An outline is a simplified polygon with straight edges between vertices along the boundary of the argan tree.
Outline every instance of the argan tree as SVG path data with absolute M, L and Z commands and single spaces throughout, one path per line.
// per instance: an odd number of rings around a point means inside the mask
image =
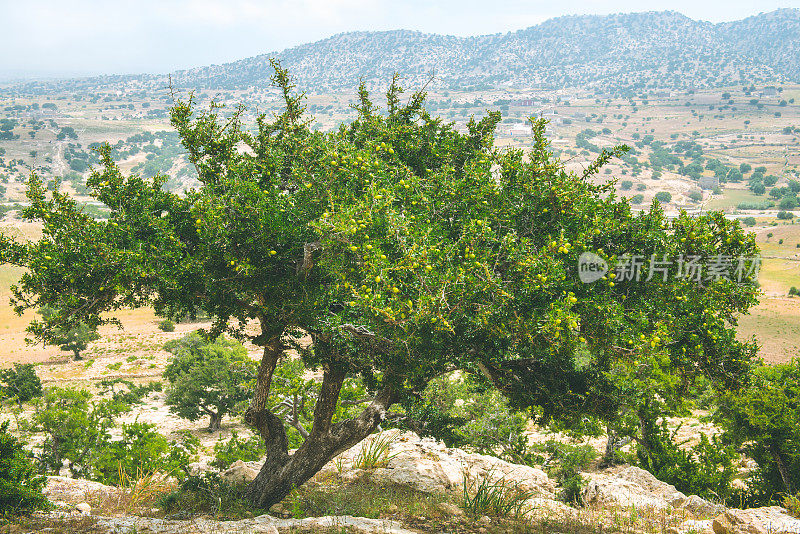
M 205 340 L 199 333 L 191 333 L 183 338 L 167 342 L 164 348 L 173 354 L 173 358 L 164 371 L 164 375 L 169 381 L 166 403 L 175 414 L 193 421 L 203 417 L 209 417 L 208 431 L 219 430 L 223 416 L 233 411 L 236 405 L 247 400 L 252 382 L 256 376 L 254 363 L 248 356 L 245 347 L 233 340 L 227 339 L 221 336 L 212 342 Z
M 160 316 L 189 317 L 201 310 L 215 318 L 209 337 L 226 332 L 264 348 L 246 420 L 266 442 L 267 458 L 247 494 L 256 505 L 267 507 L 310 478 L 331 458 L 367 437 L 390 413 L 390 406 L 414 398 L 432 378 L 457 369 L 489 379 L 516 407 L 529 408 L 537 419 L 613 416 L 618 410 L 617 389 L 652 379 L 656 392 L 672 399 L 702 374 L 734 387 L 749 370 L 751 353 L 731 335 L 733 318 L 755 302 L 756 286 L 750 274 L 739 283 L 720 278 L 699 281 L 677 275 L 678 263 L 649 280 L 614 280 L 613 273 L 591 284 L 579 281 L 577 259 L 584 250 L 596 253 L 613 268 L 622 254 L 697 255 L 702 264 L 717 255 L 754 255 L 754 240 L 720 214 L 668 221 L 658 205 L 639 215 L 614 195 L 613 184 L 593 183 L 601 166 L 623 150 L 606 151 L 582 173 L 569 172 L 548 150 L 544 121 L 533 120 L 533 150 L 498 150 L 492 145 L 500 114 L 492 112 L 467 124 L 465 133 L 427 113 L 423 91 L 404 97 L 396 79 L 389 85 L 385 110 L 378 110 L 362 85 L 355 105 L 356 119 L 333 132 L 315 131 L 286 71 L 276 63 L 274 81 L 282 92 L 286 109 L 276 117 L 259 116 L 254 125 L 243 125 L 242 108 L 198 110 L 191 99 L 175 105 L 170 116 L 203 185 L 181 196 L 162 189 L 167 177 L 124 176 L 104 148 L 100 166 L 87 181 L 94 196 L 112 210 L 107 223 L 83 214 L 73 200 L 59 192 L 47 193 L 39 176 L 30 177 L 26 218 L 42 221 L 44 238 L 36 242 L 0 241 L 0 260 L 28 268 L 14 292 L 17 311 L 49 303 L 60 311 L 52 320 L 31 323 L 30 332 L 46 339 L 56 328 L 82 320 L 92 328 L 108 320 L 106 313 L 125 307 L 152 306 Z M 301 332 L 311 336 L 312 344 L 299 352 L 305 366 L 322 374 L 308 438 L 289 456 L 284 422 L 267 407 L 274 370 Z M 335 421 L 342 385 L 349 376 L 360 376 L 373 396 L 357 416 Z M 734 279 L 734 266 L 724 272 Z

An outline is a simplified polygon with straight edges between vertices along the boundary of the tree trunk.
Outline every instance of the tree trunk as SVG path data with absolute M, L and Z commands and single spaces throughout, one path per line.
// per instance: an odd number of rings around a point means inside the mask
M 793 484 L 786 461 L 776 445 L 770 444 L 768 447 L 773 458 L 777 465 L 786 493 L 790 495 L 793 494 Z
M 80 360 L 84 359 L 80 356 L 80 350 L 76 349 L 73 349 L 74 356 L 74 360 Z
M 223 414 L 211 412 L 210 415 L 210 420 L 208 428 L 208 432 L 212 432 L 220 429 L 222 417 Z
M 376 429 L 385 418 L 388 407 L 394 403 L 396 396 L 393 388 L 389 386 L 380 391 L 373 401 L 358 417 L 333 424 L 331 422 L 345 374 L 342 370 L 326 368 L 320 393 L 315 409 L 314 425 L 309 436 L 295 453 L 289 457 L 286 447 L 286 440 L 281 421 L 271 413 L 272 418 L 264 417 L 262 421 L 275 427 L 267 429 L 268 433 L 280 431 L 283 438 L 282 449 L 267 447 L 267 457 L 259 473 L 247 490 L 247 497 L 256 506 L 265 509 L 279 502 L 295 488 L 300 486 L 316 474 L 323 466 L 337 455 L 360 442 Z

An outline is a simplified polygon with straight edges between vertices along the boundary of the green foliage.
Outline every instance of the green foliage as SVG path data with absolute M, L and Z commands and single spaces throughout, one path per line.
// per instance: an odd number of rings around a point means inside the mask
M 353 468 L 366 470 L 381 467 L 386 467 L 391 459 L 397 454 L 390 454 L 390 446 L 397 440 L 398 434 L 392 431 L 371 436 L 364 441 L 360 450 L 353 460 Z
M 214 459 L 211 463 L 211 465 L 220 469 L 225 469 L 237 461 L 240 460 L 244 462 L 260 460 L 265 456 L 266 452 L 263 441 L 258 435 L 252 435 L 247 439 L 241 439 L 236 431 L 232 431 L 230 439 L 226 441 L 219 440 L 214 446 Z
M 800 518 L 800 494 L 795 495 L 786 495 L 782 500 L 781 505 L 787 510 L 789 514 L 797 518 Z
M 250 503 L 244 500 L 243 495 L 244 486 L 240 484 L 231 484 L 220 478 L 218 473 L 208 472 L 198 476 L 189 476 L 183 480 L 176 490 L 166 495 L 161 499 L 160 505 L 168 516 L 178 518 L 187 518 L 202 515 L 209 515 L 219 520 L 231 520 L 266 513 L 266 510 L 254 509 Z
M 36 397 L 40 397 L 43 393 L 42 385 L 41 381 L 37 375 L 33 364 L 23 364 L 15 363 L 13 369 L 8 369 L 0 370 L 0 394 L 2 397 L 16 400 L 20 405 Z
M 725 500 L 731 496 L 731 481 L 736 472 L 734 464 L 736 453 L 733 448 L 722 444 L 716 436 L 709 439 L 704 435 L 700 435 L 700 442 L 691 448 L 682 448 L 683 443 L 678 442 L 676 438 L 679 429 L 670 432 L 664 418 L 659 425 L 654 413 L 642 418 L 642 438 L 637 444 L 636 451 L 638 463 L 641 467 L 651 472 L 657 479 L 673 485 L 680 491 L 708 499 Z
M 721 393 L 719 407 L 715 415 L 715 422 L 724 428 L 726 437 L 731 443 L 743 446 L 745 454 L 757 462 L 758 468 L 749 481 L 751 493 L 748 497 L 753 504 L 765 504 L 774 501 L 778 494 L 784 493 L 791 494 L 795 492 L 800 481 L 797 475 L 800 471 L 800 361 L 795 360 L 787 364 L 779 364 L 758 368 L 749 387 L 741 391 Z
M 747 226 L 750 227 L 755 226 L 757 221 L 754 217 L 747 217 L 743 219 L 742 218 L 742 222 Z
M 615 194 L 613 183 L 596 183 L 603 164 L 625 154 L 625 146 L 603 151 L 580 175 L 570 171 L 553 154 L 545 134 L 546 120 L 532 119 L 533 150 L 499 149 L 493 145 L 499 112 L 468 122 L 464 134 L 426 111 L 424 91 L 404 97 L 396 79 L 390 85 L 382 111 L 361 86 L 353 121 L 332 132 L 320 132 L 304 116 L 303 95 L 295 92 L 288 73 L 276 63 L 274 80 L 283 94 L 284 110 L 273 118 L 261 114 L 254 125 L 243 125 L 244 108 L 198 110 L 192 100 L 177 103 L 170 115 L 202 186 L 181 196 L 163 190 L 167 177 L 126 176 L 114 163 L 108 145 L 100 150 L 101 162 L 86 182 L 93 196 L 112 210 L 107 222 L 83 215 L 67 195 L 48 191 L 38 176 L 29 178 L 27 217 L 43 224 L 42 240 L 22 242 L 0 235 L 0 261 L 26 268 L 13 293 L 16 312 L 47 304 L 58 310 L 51 321 L 34 321 L 28 328 L 36 338 L 51 339 L 56 331 L 82 321 L 94 329 L 123 307 L 152 306 L 160 317 L 178 317 L 202 311 L 214 318 L 208 338 L 225 332 L 265 348 L 265 367 L 287 338 L 301 331 L 310 334 L 314 344 L 299 354 L 304 369 L 322 371 L 330 384 L 357 376 L 388 405 L 421 395 L 431 380 L 453 370 L 484 376 L 517 409 L 542 422 L 613 419 L 653 395 L 676 410 L 685 392 L 701 375 L 730 388 L 745 380 L 754 352 L 752 344 L 738 342 L 733 335 L 734 319 L 755 303 L 758 289 L 752 275 L 736 283 L 724 279 L 695 281 L 678 276 L 676 263 L 664 282 L 660 276 L 634 281 L 608 277 L 590 284 L 581 282 L 575 269 L 581 253 L 593 251 L 614 267 L 625 254 L 683 256 L 696 254 L 704 265 L 717 256 L 755 256 L 755 239 L 720 213 L 666 218 L 658 201 L 639 214 Z M 227 365 L 205 366 L 187 346 L 170 366 L 172 407 L 198 418 L 222 381 L 208 379 Z M 703 147 L 693 143 L 675 143 L 685 157 L 700 156 Z M 580 138 L 591 151 L 593 132 L 583 131 Z M 330 425 L 330 410 L 323 409 L 323 426 Z M 261 328 L 254 333 L 244 327 L 256 320 Z M 291 394 L 292 411 L 301 407 Z
M 623 180 L 620 185 L 621 185 L 621 189 L 624 191 L 630 190 L 633 186 L 633 182 L 629 180 Z
M 554 479 L 561 488 L 559 498 L 565 502 L 578 504 L 582 504 L 582 494 L 587 482 L 580 473 L 591 466 L 598 456 L 597 451 L 590 445 L 574 445 L 550 439 L 543 444 L 533 447 L 536 451 L 546 454 L 546 458 L 543 464 L 549 476 Z
M 48 507 L 48 502 L 42 492 L 46 479 L 37 475 L 35 466 L 23 446 L 8 430 L 9 422 L 0 423 L 0 517 L 9 514 L 16 514 Z
M 510 409 L 507 401 L 497 390 L 490 387 L 483 381 L 477 381 L 470 375 L 449 375 L 432 380 L 422 394 L 415 398 L 403 401 L 406 418 L 399 424 L 422 435 L 429 435 L 444 441 L 449 447 L 461 447 L 481 453 L 494 455 L 515 463 L 532 463 L 526 432 L 530 419 L 522 412 Z
M 783 211 L 779 211 L 777 215 L 777 218 L 781 220 L 790 220 L 794 218 L 794 214 L 791 212 Z
M 171 319 L 165 318 L 158 323 L 159 330 L 166 332 L 173 332 L 175 329 L 175 324 Z
M 194 332 L 180 339 L 170 341 L 165 344 L 165 349 L 173 354 L 173 358 L 165 369 L 164 376 L 170 383 L 167 393 L 166 402 L 174 413 L 192 421 L 204 416 L 210 416 L 209 430 L 218 429 L 223 416 L 231 413 L 238 404 L 248 398 L 252 382 L 255 378 L 255 363 L 248 357 L 246 349 L 239 343 L 221 336 L 211 342 L 198 333 Z
M 117 485 L 127 479 L 137 480 L 141 476 L 156 473 L 166 473 L 181 480 L 187 476 L 187 466 L 194 460 L 200 441 L 186 432 L 182 441 L 169 441 L 156 431 L 156 425 L 145 423 L 136 422 L 129 424 L 122 423 L 122 439 L 106 442 L 94 452 L 92 478 L 106 484 Z
M 512 484 L 504 479 L 492 480 L 491 473 L 487 473 L 481 478 L 472 478 L 465 472 L 463 476 L 461 508 L 466 512 L 477 517 L 485 515 L 497 517 L 507 517 L 520 518 L 527 510 L 527 501 L 534 495 L 530 492 L 524 491 L 516 484 Z
M 163 390 L 161 382 L 153 382 L 143 385 L 137 385 L 130 381 L 122 378 L 116 378 L 114 379 L 104 379 L 99 382 L 98 387 L 103 394 L 110 396 L 112 403 L 130 406 L 141 403 L 143 398 L 151 392 Z
M 671 201 L 672 197 L 671 193 L 665 191 L 661 191 L 657 193 L 656 194 L 654 198 L 658 201 L 663 203 L 667 203 Z
M 34 399 L 34 411 L 31 421 L 31 431 L 44 433 L 45 437 L 38 456 L 40 468 L 44 472 L 58 474 L 64 461 L 76 477 L 92 478 L 92 452 L 97 450 L 110 440 L 109 432 L 115 425 L 115 417 L 130 409 L 126 404 L 106 400 L 92 401 L 92 396 L 88 391 L 71 388 L 48 388 L 42 399 Z

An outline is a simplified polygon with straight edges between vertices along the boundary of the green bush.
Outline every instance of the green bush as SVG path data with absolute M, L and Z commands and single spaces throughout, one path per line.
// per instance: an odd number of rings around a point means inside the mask
M 733 447 L 723 445 L 715 435 L 709 440 L 707 436 L 701 435 L 699 443 L 690 449 L 681 448 L 682 443 L 678 443 L 676 439 L 679 428 L 672 432 L 668 431 L 666 419 L 662 419 L 661 424 L 655 422 L 656 417 L 650 417 L 644 422 L 643 437 L 637 444 L 636 453 L 638 465 L 650 472 L 659 480 L 674 485 L 678 490 L 688 494 L 697 495 L 706 499 L 725 500 L 732 496 L 730 483 L 736 471 L 734 464 L 736 453 Z
M 583 491 L 586 485 L 586 480 L 582 477 L 581 472 L 587 469 L 599 456 L 598 452 L 590 445 L 574 445 L 554 440 L 549 440 L 543 444 L 536 445 L 534 449 L 546 455 L 543 464 L 546 471 L 550 477 L 554 479 L 561 488 L 559 497 L 563 502 L 581 504 Z
M 187 518 L 202 514 L 209 515 L 221 520 L 234 519 L 256 515 L 260 515 L 264 510 L 253 509 L 251 504 L 243 499 L 244 484 L 231 484 L 222 479 L 218 473 L 208 472 L 199 476 L 192 475 L 183 480 L 177 489 L 161 498 L 160 505 L 169 516 L 177 518 Z
M 175 324 L 172 320 L 168 319 L 164 319 L 158 323 L 158 327 L 161 331 L 168 332 L 173 332 L 175 329 Z
M 777 215 L 777 218 L 781 220 L 789 220 L 793 218 L 794 218 L 794 214 L 792 212 L 784 211 L 779 211 Z
M 745 454 L 756 461 L 758 467 L 749 480 L 750 493 L 747 497 L 748 504 L 755 505 L 774 503 L 780 494 L 793 494 L 800 483 L 800 406 L 800 361 L 794 360 L 790 363 L 762 367 L 756 370 L 749 387 L 741 391 L 727 392 L 720 397 L 719 407 L 715 415 L 715 422 L 725 430 L 725 438 L 735 445 L 742 446 Z
M 755 218 L 753 217 L 747 217 L 741 220 L 746 226 L 750 227 L 755 226 L 757 222 Z
M 15 363 L 13 369 L 0 370 L 0 395 L 4 398 L 8 398 L 15 399 L 20 405 L 36 397 L 41 397 L 43 393 L 42 385 L 41 381 L 37 375 L 33 364 L 19 364 Z
M 656 194 L 654 198 L 659 202 L 663 203 L 667 203 L 671 201 L 672 197 L 671 193 L 664 191 L 663 191 L 656 193 Z
M 42 493 L 42 489 L 46 481 L 45 477 L 37 476 L 34 464 L 20 442 L 8 432 L 9 421 L 5 421 L 0 427 L 0 517 L 6 514 L 14 514 L 31 511 L 48 507 L 48 501 Z
M 254 434 L 247 439 L 241 439 L 236 431 L 232 431 L 231 439 L 224 441 L 218 441 L 214 447 L 214 459 L 211 463 L 211 465 L 220 469 L 225 469 L 237 461 L 240 460 L 244 462 L 260 460 L 266 455 L 265 445 L 263 439 L 259 436 Z
M 141 476 L 156 473 L 166 473 L 181 480 L 187 476 L 187 467 L 194 459 L 200 443 L 198 439 L 185 432 L 182 441 L 169 441 L 156 431 L 156 426 L 148 423 L 135 422 L 130 424 L 122 423 L 122 436 L 120 440 L 107 441 L 95 451 L 92 478 L 106 484 L 118 485 L 124 482 L 120 477 L 136 480 Z

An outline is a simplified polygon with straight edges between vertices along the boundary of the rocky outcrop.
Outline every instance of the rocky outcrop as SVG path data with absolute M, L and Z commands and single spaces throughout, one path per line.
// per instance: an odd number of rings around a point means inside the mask
M 597 473 L 585 474 L 590 479 L 584 491 L 583 498 L 586 503 L 627 508 L 632 507 L 665 510 L 671 507 L 678 507 L 686 500 L 686 496 L 673 486 L 657 480 L 651 473 L 637 467 L 628 467 L 616 473 Z
M 712 529 L 715 534 L 797 534 L 800 530 L 800 519 L 789 516 L 784 508 L 775 506 L 771 507 L 754 508 L 742 510 L 738 509 L 728 509 L 713 520 Z
M 258 473 L 258 469 L 250 465 L 246 464 L 241 460 L 237 460 L 227 469 L 220 474 L 221 478 L 226 481 L 233 484 L 248 483 L 255 479 Z
M 492 482 L 513 485 L 535 497 L 555 499 L 555 485 L 541 469 L 510 463 L 491 456 L 469 453 L 457 448 L 449 448 L 433 439 L 421 438 L 412 432 L 396 433 L 387 452 L 387 459 L 384 466 L 369 470 L 369 475 L 379 482 L 405 485 L 426 493 L 446 493 L 452 491 L 460 491 L 465 479 L 476 483 L 487 478 Z M 343 474 L 346 479 L 354 479 L 366 474 L 362 469 L 353 468 L 355 461 L 367 443 L 363 442 L 343 453 L 336 461 L 330 463 L 323 469 L 323 473 L 338 473 L 339 466 L 343 467 Z
M 59 476 L 48 476 L 46 484 L 43 490 L 44 495 L 52 502 L 56 504 L 61 503 L 72 505 L 76 505 L 84 503 L 88 500 L 100 498 L 100 499 L 117 497 L 120 493 L 119 489 L 115 487 L 107 486 L 98 482 L 81 479 L 75 479 Z

